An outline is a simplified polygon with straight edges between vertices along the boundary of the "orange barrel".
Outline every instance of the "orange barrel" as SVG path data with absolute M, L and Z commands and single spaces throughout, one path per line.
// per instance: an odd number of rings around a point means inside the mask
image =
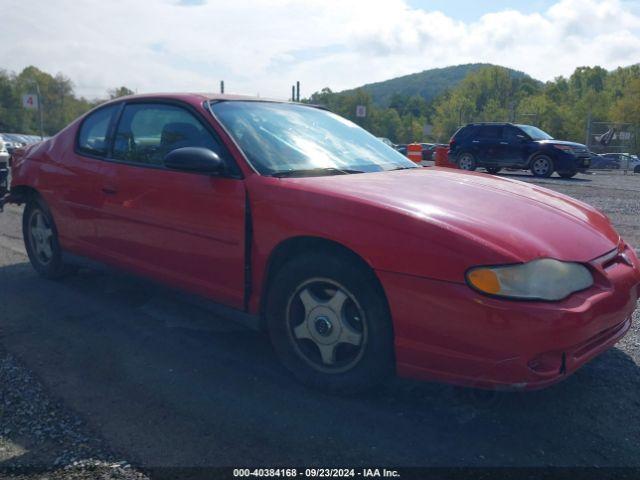
M 411 144 L 407 145 L 407 157 L 411 160 L 416 163 L 420 163 L 422 160 L 422 146 L 416 142 Z
M 438 146 L 435 150 L 435 166 L 454 168 L 457 168 L 457 165 L 454 163 L 449 161 L 449 146 Z

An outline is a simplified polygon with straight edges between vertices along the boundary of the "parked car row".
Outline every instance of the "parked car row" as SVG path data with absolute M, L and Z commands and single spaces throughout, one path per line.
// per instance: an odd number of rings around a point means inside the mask
M 535 126 L 509 123 L 486 122 L 469 124 L 460 128 L 452 137 L 448 146 L 450 161 L 461 169 L 468 170 L 484 169 L 490 173 L 498 173 L 503 169 L 530 170 L 534 176 L 549 177 L 556 171 L 560 177 L 571 178 L 579 172 L 584 172 L 588 169 L 626 169 L 640 174 L 640 161 L 637 156 L 626 153 L 609 153 L 597 154 L 591 151 L 583 144 L 555 139 L 547 133 Z M 420 143 L 423 161 L 432 161 L 438 144 L 432 143 Z M 386 138 L 378 138 L 405 156 L 409 156 L 407 144 L 395 144 Z
M 41 137 L 39 136 L 22 134 L 10 133 L 0 133 L 0 141 L 4 143 L 5 147 L 9 154 L 12 154 L 15 149 L 41 141 Z
M 41 141 L 40 136 L 10 133 L 0 133 L 0 196 L 2 196 L 8 189 L 9 165 L 10 159 L 15 150 Z
M 534 176 L 549 177 L 556 171 L 560 177 L 570 178 L 579 172 L 584 172 L 588 169 L 625 169 L 640 174 L 640 161 L 637 156 L 626 153 L 607 153 L 599 154 L 589 151 L 588 147 L 582 144 L 555 139 L 544 131 L 534 126 L 508 123 L 473 123 L 460 128 L 450 140 L 450 159 L 462 169 L 473 170 L 480 167 L 485 169 L 490 173 L 497 173 L 504 168 L 530 170 Z
M 635 173 L 640 173 L 640 160 L 637 155 L 632 155 L 628 153 L 604 153 L 600 154 L 592 154 L 591 169 L 623 169 L 631 171 Z

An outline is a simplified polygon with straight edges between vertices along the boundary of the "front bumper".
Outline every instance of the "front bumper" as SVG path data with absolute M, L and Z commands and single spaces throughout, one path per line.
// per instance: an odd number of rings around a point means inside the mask
M 523 302 L 490 298 L 477 293 L 464 284 L 451 283 L 387 272 L 378 272 L 389 301 L 394 325 L 397 369 L 398 375 L 423 380 L 435 380 L 475 387 L 533 389 L 546 387 L 565 378 L 594 357 L 611 347 L 626 334 L 631 324 L 631 317 L 640 294 L 640 264 L 634 252 L 628 247 L 620 247 L 611 258 L 601 257 L 589 263 L 596 283 L 590 288 L 559 302 Z
M 588 153 L 578 153 L 576 155 L 560 151 L 555 153 L 555 170 L 562 172 L 575 172 L 573 171 L 584 172 L 590 168 L 591 163 L 591 159 Z

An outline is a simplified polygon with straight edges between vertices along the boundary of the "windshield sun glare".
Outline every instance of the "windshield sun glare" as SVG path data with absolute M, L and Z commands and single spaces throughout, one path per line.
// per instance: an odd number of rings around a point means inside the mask
M 247 101 L 223 101 L 210 104 L 213 113 L 226 128 L 243 151 L 255 169 L 264 176 L 294 171 L 333 172 L 372 172 L 416 167 L 414 163 L 357 125 L 337 115 L 316 107 L 286 103 Z

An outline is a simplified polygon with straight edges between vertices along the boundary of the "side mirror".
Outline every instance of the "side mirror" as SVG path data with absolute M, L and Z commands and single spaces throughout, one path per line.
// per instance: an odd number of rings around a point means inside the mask
M 182 171 L 216 174 L 224 173 L 225 165 L 218 154 L 209 149 L 200 147 L 184 147 L 173 150 L 164 157 L 164 164 L 167 168 Z
M 528 139 L 525 135 L 519 134 L 516 135 L 516 136 L 521 143 L 525 143 Z

